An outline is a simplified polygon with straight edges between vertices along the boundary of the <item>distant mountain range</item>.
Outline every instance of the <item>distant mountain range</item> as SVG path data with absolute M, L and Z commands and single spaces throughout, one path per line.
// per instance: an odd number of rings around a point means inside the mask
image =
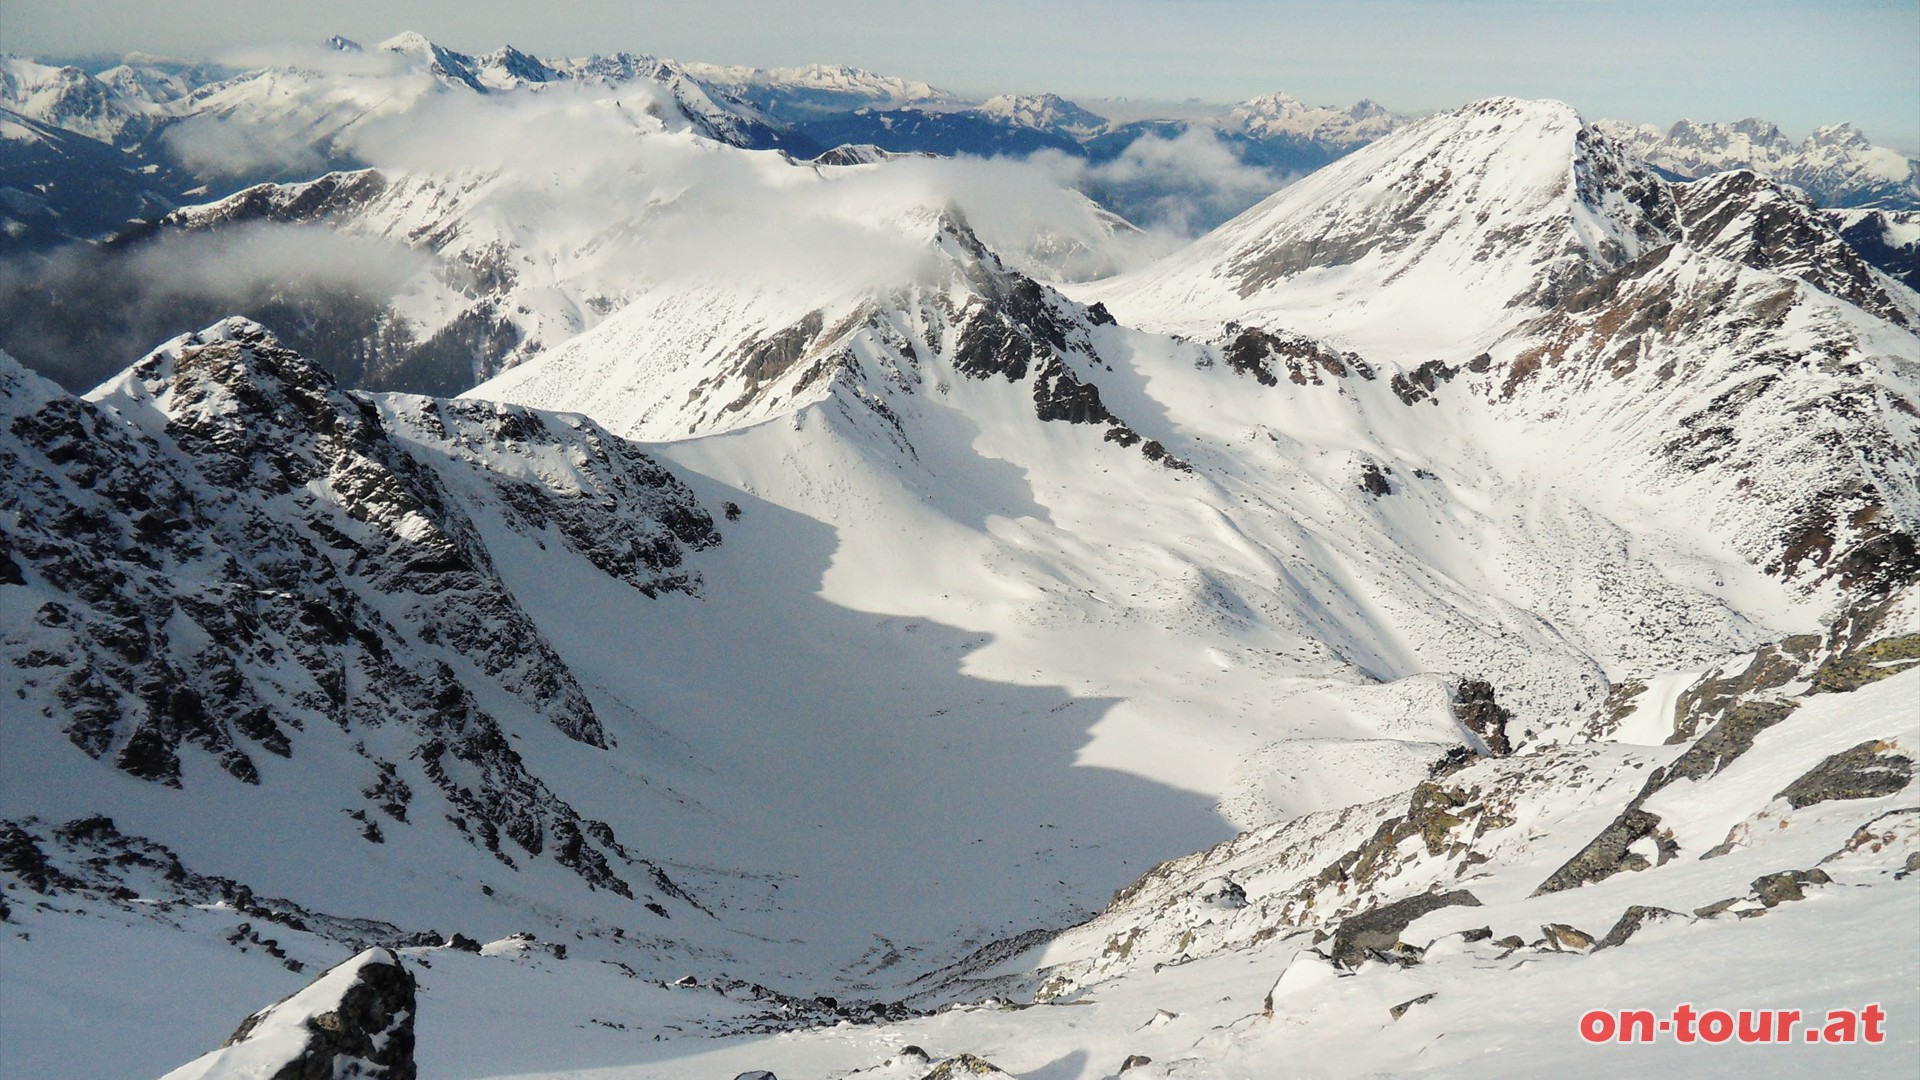
M 405 32 L 370 48 L 342 38 L 285 64 L 242 71 L 136 56 L 97 71 L 10 57 L 0 61 L 0 109 L 15 116 L 0 164 L 0 189 L 20 192 L 6 202 L 0 250 L 42 247 L 65 238 L 98 238 L 129 218 L 261 181 L 306 179 L 325 169 L 364 166 L 353 140 L 370 123 L 420 106 L 438 93 L 515 94 L 558 84 L 657 91 L 678 122 L 723 143 L 811 158 L 845 145 L 869 145 L 893 153 L 1004 156 L 1051 150 L 1099 164 L 1119 159 L 1144 136 L 1170 140 L 1198 130 L 1217 138 L 1240 161 L 1284 179 L 1311 171 L 1409 122 L 1368 100 L 1347 108 L 1311 106 L 1277 92 L 1222 109 L 1212 119 L 1137 119 L 1118 124 L 1054 94 L 1008 94 L 975 101 L 918 82 L 842 66 L 759 69 L 674 61 L 633 54 L 542 60 L 511 47 L 471 56 Z M 1680 178 L 1745 167 L 1802 187 L 1824 208 L 1920 211 L 1920 165 L 1842 123 L 1794 145 L 1770 123 L 1746 120 L 1730 125 L 1680 122 L 1669 129 L 1609 122 L 1601 126 L 1654 165 Z M 31 129 L 28 120 L 120 149 L 128 170 L 149 182 L 105 204 L 72 169 L 56 177 L 45 163 L 46 151 L 15 147 Z M 1144 212 L 1153 195 L 1119 195 L 1122 217 Z M 1208 227 L 1233 212 L 1215 210 L 1190 224 Z M 195 137 L 211 132 L 210 119 L 232 134 L 227 140 Z M 235 139 L 249 143 L 251 153 L 236 153 Z

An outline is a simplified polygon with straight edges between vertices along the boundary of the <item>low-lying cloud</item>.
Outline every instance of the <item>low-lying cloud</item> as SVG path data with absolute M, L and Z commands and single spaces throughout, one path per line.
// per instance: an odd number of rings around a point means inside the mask
M 125 250 L 75 246 L 46 255 L 22 257 L 0 263 L 0 307 L 10 314 L 0 325 L 0 349 L 75 391 L 89 389 L 167 339 L 232 314 L 256 316 L 301 344 L 342 343 L 358 332 L 376 332 L 395 293 L 428 275 L 431 263 L 419 253 L 382 240 L 344 235 L 319 227 L 251 224 L 216 233 L 176 234 Z M 351 379 L 356 372 L 336 367 L 336 373 Z
M 1210 229 L 1274 193 L 1292 179 L 1240 160 L 1209 128 L 1192 127 L 1172 139 L 1150 133 L 1142 135 L 1114 160 L 1087 168 L 1082 180 L 1088 194 L 1143 226 L 1190 238 Z

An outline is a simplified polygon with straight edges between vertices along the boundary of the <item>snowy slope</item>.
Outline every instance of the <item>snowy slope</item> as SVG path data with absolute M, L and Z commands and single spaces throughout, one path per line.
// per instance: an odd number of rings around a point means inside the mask
M 1418 122 L 1279 192 L 1163 263 L 1088 290 L 1126 322 L 1183 333 L 1209 332 L 1227 321 L 1274 322 L 1369 353 L 1379 351 L 1472 355 L 1528 306 L 1550 304 L 1607 271 L 1672 238 L 1678 217 L 1665 185 L 1618 146 L 1584 125 L 1574 110 L 1560 103 L 1494 99 Z

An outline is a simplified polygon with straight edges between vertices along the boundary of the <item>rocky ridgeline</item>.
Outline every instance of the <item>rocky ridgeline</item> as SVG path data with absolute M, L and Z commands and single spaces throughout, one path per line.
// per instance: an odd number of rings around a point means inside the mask
M 1724 839 L 1674 828 L 1658 793 L 1684 783 L 1681 800 L 1718 797 L 1701 790 L 1754 748 L 1756 737 L 1812 702 L 1858 691 L 1920 666 L 1920 634 L 1909 633 L 1894 603 L 1859 607 L 1820 635 L 1792 638 L 1702 675 L 1672 707 L 1672 748 L 1613 744 L 1620 705 L 1593 718 L 1588 741 L 1447 762 L 1408 794 L 1311 814 L 1248 832 L 1214 848 L 1165 863 L 1119 892 L 1095 920 L 1064 931 L 1038 931 L 991 946 L 922 981 L 924 1003 L 961 997 L 1071 1002 L 1114 979 L 1232 951 L 1298 951 L 1294 965 L 1364 973 L 1368 965 L 1420 965 L 1434 938 L 1407 931 L 1424 916 L 1530 890 L 1525 927 L 1495 925 L 1462 933 L 1458 948 L 1489 959 L 1518 951 L 1585 952 L 1619 946 L 1652 922 L 1756 917 L 1844 878 L 1852 885 L 1901 881 L 1920 869 L 1920 808 L 1911 797 L 1918 733 L 1898 720 L 1839 753 L 1801 749 L 1807 733 L 1770 745 L 1783 783 Z M 1762 847 L 1795 824 L 1835 836 L 1831 852 L 1814 865 L 1784 867 L 1757 876 L 1730 868 L 1729 895 L 1699 895 L 1687 905 L 1628 904 L 1613 925 L 1581 929 L 1556 909 L 1554 897 L 1624 874 L 1657 876 L 1670 862 L 1720 860 L 1739 849 Z M 1498 707 L 1471 682 L 1457 695 L 1456 712 L 1489 721 Z M 1038 947 L 1081 958 L 1006 975 Z M 1557 869 L 1541 855 L 1558 848 L 1572 852 Z
M 646 594 L 699 589 L 685 555 L 720 542 L 710 517 L 682 484 L 636 449 L 586 421 L 502 406 L 352 395 L 255 324 L 232 319 L 164 346 L 85 399 L 71 396 L 1 359 L 0 576 L 27 617 L 0 636 L 0 659 L 22 720 L 56 727 L 76 750 L 126 774 L 173 788 L 187 783 L 186 755 L 206 754 L 233 783 L 262 784 L 261 758 L 298 758 L 309 739 L 341 739 L 366 762 L 357 815 L 367 841 L 382 842 L 384 830 L 419 824 L 409 808 L 423 784 L 439 791 L 460 833 L 511 866 L 516 858 L 552 857 L 594 886 L 632 896 L 624 865 L 664 878 L 624 849 L 605 824 L 581 818 L 513 750 L 501 722 L 545 724 L 585 746 L 605 746 L 608 737 L 588 697 L 506 584 L 483 537 L 482 517 L 569 551 L 618 582 Z
M 938 387 L 933 362 L 944 361 L 962 380 L 1007 382 L 1029 388 L 1036 420 L 1104 428 L 1102 438 L 1175 472 L 1191 472 L 1192 466 L 1115 414 L 1102 397 L 1099 373 L 1111 370 L 1096 334 L 1116 322 L 1102 305 L 1083 306 L 1009 266 L 979 240 L 958 210 L 950 208 L 931 219 L 937 271 L 929 281 L 878 292 L 837 318 L 817 310 L 790 324 L 744 340 L 706 374 L 676 410 L 687 419 L 683 434 L 724 430 L 744 419 L 778 416 L 826 394 L 834 394 L 847 415 L 878 420 L 878 434 L 909 456 L 916 454 L 903 416 L 913 395 Z

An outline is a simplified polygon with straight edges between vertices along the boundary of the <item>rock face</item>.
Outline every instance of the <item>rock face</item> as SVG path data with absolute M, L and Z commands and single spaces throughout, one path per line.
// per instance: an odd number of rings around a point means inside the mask
M 416 981 L 393 953 L 385 949 L 370 949 L 327 971 L 306 988 L 245 1020 L 221 1048 L 167 1075 L 163 1080 L 337 1080 L 344 1077 L 363 1077 L 372 1080 L 417 1080 L 418 1072 L 414 1059 L 416 1000 Z
M 1329 956 L 1336 962 L 1351 967 L 1374 955 L 1392 950 L 1399 942 L 1399 935 L 1415 920 L 1433 911 L 1452 906 L 1481 906 L 1479 899 L 1467 890 L 1455 890 L 1450 892 L 1421 894 L 1381 906 L 1343 921 L 1335 932 Z
M 1493 756 L 1508 756 L 1513 749 L 1506 730 L 1512 713 L 1497 703 L 1493 686 L 1485 680 L 1462 680 L 1458 685 L 1454 697 L 1453 710 L 1462 725 L 1482 739 Z
M 1781 792 L 1778 797 L 1786 799 L 1797 810 L 1830 800 L 1874 798 L 1898 793 L 1911 782 L 1913 771 L 1913 760 L 1903 755 L 1888 752 L 1885 743 L 1869 741 L 1828 757 Z
M 1911 325 L 1907 309 L 1891 294 L 1873 268 L 1799 190 L 1746 170 L 1718 174 L 1674 188 L 1687 242 L 1701 252 L 1759 269 L 1788 274 L 1872 313 L 1902 325 Z

